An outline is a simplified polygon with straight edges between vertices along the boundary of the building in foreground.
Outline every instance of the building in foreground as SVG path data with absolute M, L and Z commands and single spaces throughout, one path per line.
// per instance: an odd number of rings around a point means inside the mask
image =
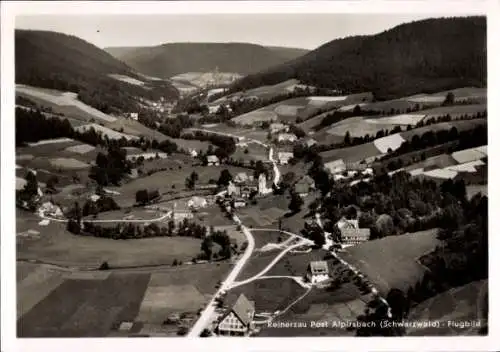
M 329 279 L 329 274 L 328 265 L 326 261 L 314 261 L 310 262 L 307 269 L 306 276 L 307 280 L 312 283 L 317 283 L 325 281 Z
M 221 335 L 236 336 L 243 336 L 248 335 L 249 331 L 253 328 L 253 320 L 255 312 L 255 305 L 253 301 L 249 301 L 244 294 L 240 294 L 240 295 L 234 304 L 222 316 L 217 326 L 217 333 Z

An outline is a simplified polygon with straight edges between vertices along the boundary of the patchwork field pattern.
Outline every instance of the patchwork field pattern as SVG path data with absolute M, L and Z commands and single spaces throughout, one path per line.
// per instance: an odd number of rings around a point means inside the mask
M 216 289 L 216 283 L 224 277 L 230 268 L 229 264 L 211 265 L 188 265 L 149 273 L 141 272 L 72 272 L 67 270 L 53 269 L 40 265 L 18 262 L 17 289 L 18 313 L 17 328 L 19 337 L 101 337 L 117 335 L 128 336 L 140 333 L 144 330 L 154 328 L 159 336 L 175 336 L 176 327 L 172 328 L 162 324 L 171 313 L 183 313 L 192 316 L 191 323 L 196 316 L 197 311 L 207 303 Z M 127 331 L 117 331 L 125 325 L 130 325 Z

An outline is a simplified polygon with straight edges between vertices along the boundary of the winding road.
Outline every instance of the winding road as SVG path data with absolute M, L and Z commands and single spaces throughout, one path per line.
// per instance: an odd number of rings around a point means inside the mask
M 218 291 L 217 291 L 201 314 L 199 318 L 186 337 L 198 337 L 204 328 L 206 328 L 211 321 L 215 311 L 216 305 L 215 299 L 222 293 L 226 291 L 230 288 L 250 257 L 255 247 L 255 241 L 250 231 L 246 226 L 242 225 L 241 220 L 234 214 L 233 221 L 240 226 L 243 233 L 248 241 L 248 245 L 243 255 L 234 267 L 230 273 L 221 285 Z
M 222 132 L 204 129 L 194 128 L 189 128 L 190 131 L 196 131 L 210 134 L 214 134 L 229 137 L 234 138 L 239 140 L 244 139 L 256 144 L 258 144 L 268 149 L 269 149 L 269 153 L 268 158 L 273 165 L 274 178 L 273 183 L 277 188 L 278 186 L 279 180 L 281 176 L 277 163 L 273 156 L 273 147 L 270 145 L 255 139 L 252 139 L 244 136 L 240 136 L 229 133 Z

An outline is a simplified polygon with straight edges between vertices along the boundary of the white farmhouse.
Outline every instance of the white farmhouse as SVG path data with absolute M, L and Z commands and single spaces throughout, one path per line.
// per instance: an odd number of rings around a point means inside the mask
M 217 326 L 217 330 L 220 335 L 239 336 L 244 336 L 248 334 L 249 330 L 253 328 L 253 320 L 255 312 L 255 307 L 254 302 L 248 300 L 244 294 L 240 294 L 240 295 L 233 306 L 225 312 Z
M 289 163 L 289 160 L 293 158 L 293 153 L 291 152 L 279 152 L 278 155 L 278 160 L 280 164 L 284 165 Z
M 270 126 L 270 132 L 273 134 L 283 131 L 288 132 L 289 128 L 290 127 L 282 123 L 271 123 Z
M 309 282 L 314 283 L 312 284 L 317 283 L 325 281 L 329 279 L 329 274 L 328 265 L 326 261 L 314 261 L 309 263 L 307 270 L 306 277 Z
M 205 198 L 197 196 L 193 196 L 187 203 L 187 205 L 190 209 L 191 208 L 197 209 L 206 207 L 208 204 L 207 200 Z
M 333 161 L 329 162 L 324 165 L 327 170 L 332 174 L 336 174 L 344 172 L 347 168 L 345 162 L 341 159 L 340 159 Z
M 215 155 L 211 155 L 207 156 L 207 161 L 209 166 L 219 166 L 220 164 L 219 158 Z
M 278 135 L 278 142 L 293 142 L 297 141 L 297 137 L 295 134 L 287 133 L 282 133 Z

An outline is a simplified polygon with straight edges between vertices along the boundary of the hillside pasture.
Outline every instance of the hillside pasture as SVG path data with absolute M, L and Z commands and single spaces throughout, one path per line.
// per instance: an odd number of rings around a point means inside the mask
M 75 128 L 75 130 L 82 133 L 87 131 L 91 129 L 94 129 L 97 133 L 101 133 L 103 136 L 107 136 L 110 139 L 118 140 L 124 138 L 127 140 L 138 139 L 138 137 L 131 135 L 115 131 L 107 127 L 99 125 L 100 124 L 90 123 L 92 124 L 83 125 Z
M 79 144 L 77 145 L 65 148 L 65 150 L 72 153 L 85 154 L 86 154 L 94 150 L 95 148 L 96 147 L 86 144 Z
M 358 116 L 349 118 L 332 125 L 331 127 L 327 129 L 326 133 L 333 135 L 344 137 L 348 131 L 351 137 L 363 137 L 367 134 L 371 136 L 376 134 L 378 131 L 386 129 L 391 131 L 396 125 L 391 123 L 383 124 L 380 120 L 380 122 L 373 119 L 367 119 L 362 116 Z M 326 130 L 321 130 L 312 136 L 312 137 L 316 139 Z M 377 121 L 371 124 L 370 121 Z
M 444 91 L 432 94 L 420 94 L 404 98 L 410 102 L 425 103 L 440 103 L 444 102 L 447 94 L 451 92 L 454 96 L 455 100 L 461 101 L 474 99 L 475 100 L 482 100 L 487 98 L 487 88 L 468 87 L 458 88 L 446 91 Z
M 162 194 L 174 191 L 177 193 L 185 189 L 185 179 L 190 176 L 192 172 L 196 172 L 199 178 L 197 184 L 206 184 L 211 180 L 218 180 L 222 170 L 227 169 L 234 176 L 239 172 L 248 172 L 248 169 L 231 166 L 211 166 L 207 167 L 203 166 L 178 165 L 177 167 L 173 166 L 172 170 L 160 171 L 148 176 L 140 177 L 129 182 L 118 188 L 110 187 L 121 194 L 115 197 L 116 201 L 120 204 L 127 204 L 132 205 L 135 201 L 135 195 L 138 190 L 146 189 L 153 190 L 157 189 Z
M 420 162 L 411 165 L 405 168 L 408 171 L 419 169 L 422 169 L 422 171 L 426 171 L 434 169 L 443 168 L 449 167 L 457 164 L 456 160 L 451 157 L 450 155 L 446 154 L 441 154 L 441 155 L 430 157 Z
M 472 116 L 478 113 L 483 113 L 481 112 L 487 111 L 487 104 L 485 103 L 483 104 L 459 105 L 455 105 L 440 107 L 424 110 L 417 113 L 425 114 L 424 122 L 434 117 L 435 118 L 442 116 L 449 115 L 453 119 L 457 119 L 463 116 Z
M 73 170 L 76 169 L 84 169 L 90 167 L 90 165 L 73 158 L 52 158 L 54 159 L 50 159 L 50 163 L 55 167 L 57 168 Z
M 279 95 L 288 93 L 292 91 L 299 83 L 299 81 L 295 79 L 291 79 L 274 85 L 262 86 L 242 92 L 238 92 L 225 96 L 214 101 L 212 104 L 219 104 L 227 101 L 231 99 L 243 99 L 255 96 L 261 99 L 270 99 Z
M 387 124 L 400 125 L 406 126 L 409 125 L 415 125 L 424 118 L 427 116 L 423 114 L 402 114 L 400 115 L 392 116 L 375 118 L 371 119 L 364 119 L 368 123 L 387 125 Z
M 440 321 L 440 327 L 415 328 L 411 327 L 406 331 L 408 336 L 473 336 L 479 334 L 479 327 L 462 328 L 449 325 L 448 322 L 452 321 L 457 322 L 480 322 L 482 328 L 488 325 L 488 280 L 481 280 L 472 282 L 463 286 L 453 288 L 437 295 L 417 305 L 410 310 L 409 320 L 414 321 Z
M 77 93 L 65 92 L 34 87 L 20 84 L 16 84 L 16 94 L 29 98 L 38 104 L 50 107 L 56 112 L 76 118 L 82 118 L 87 121 L 91 119 L 100 120 L 104 122 L 112 122 L 116 120 L 116 118 L 109 115 L 105 114 L 98 110 L 85 104 L 77 99 Z
M 322 158 L 323 158 L 324 162 L 328 162 L 340 159 L 342 159 L 346 162 L 357 162 L 369 158 L 381 155 L 380 151 L 373 142 L 351 147 L 334 149 L 319 153 Z
M 250 125 L 261 122 L 272 122 L 278 120 L 278 114 L 273 111 L 261 110 L 259 109 L 236 117 L 232 119 L 235 123 L 245 125 Z
M 457 121 L 445 122 L 430 125 L 402 132 L 401 133 L 402 138 L 406 140 L 410 140 L 416 135 L 420 136 L 429 131 L 433 131 L 436 132 L 442 130 L 449 130 L 455 127 L 458 132 L 473 129 L 478 126 L 482 126 L 487 124 L 486 119 L 481 118 L 477 119 Z
M 108 74 L 108 76 L 117 80 L 130 84 L 143 87 L 145 84 L 144 82 L 139 80 L 125 75 L 117 74 Z
M 417 281 L 421 279 L 426 269 L 417 260 L 426 253 L 433 250 L 440 241 L 437 238 L 437 230 L 430 230 L 420 232 L 412 233 L 396 236 L 390 236 L 380 239 L 370 241 L 351 247 L 347 248 L 345 253 L 341 253 L 340 256 L 349 263 L 356 267 L 372 281 L 384 295 L 392 288 L 399 288 L 406 292 L 408 288 L 414 286 Z

